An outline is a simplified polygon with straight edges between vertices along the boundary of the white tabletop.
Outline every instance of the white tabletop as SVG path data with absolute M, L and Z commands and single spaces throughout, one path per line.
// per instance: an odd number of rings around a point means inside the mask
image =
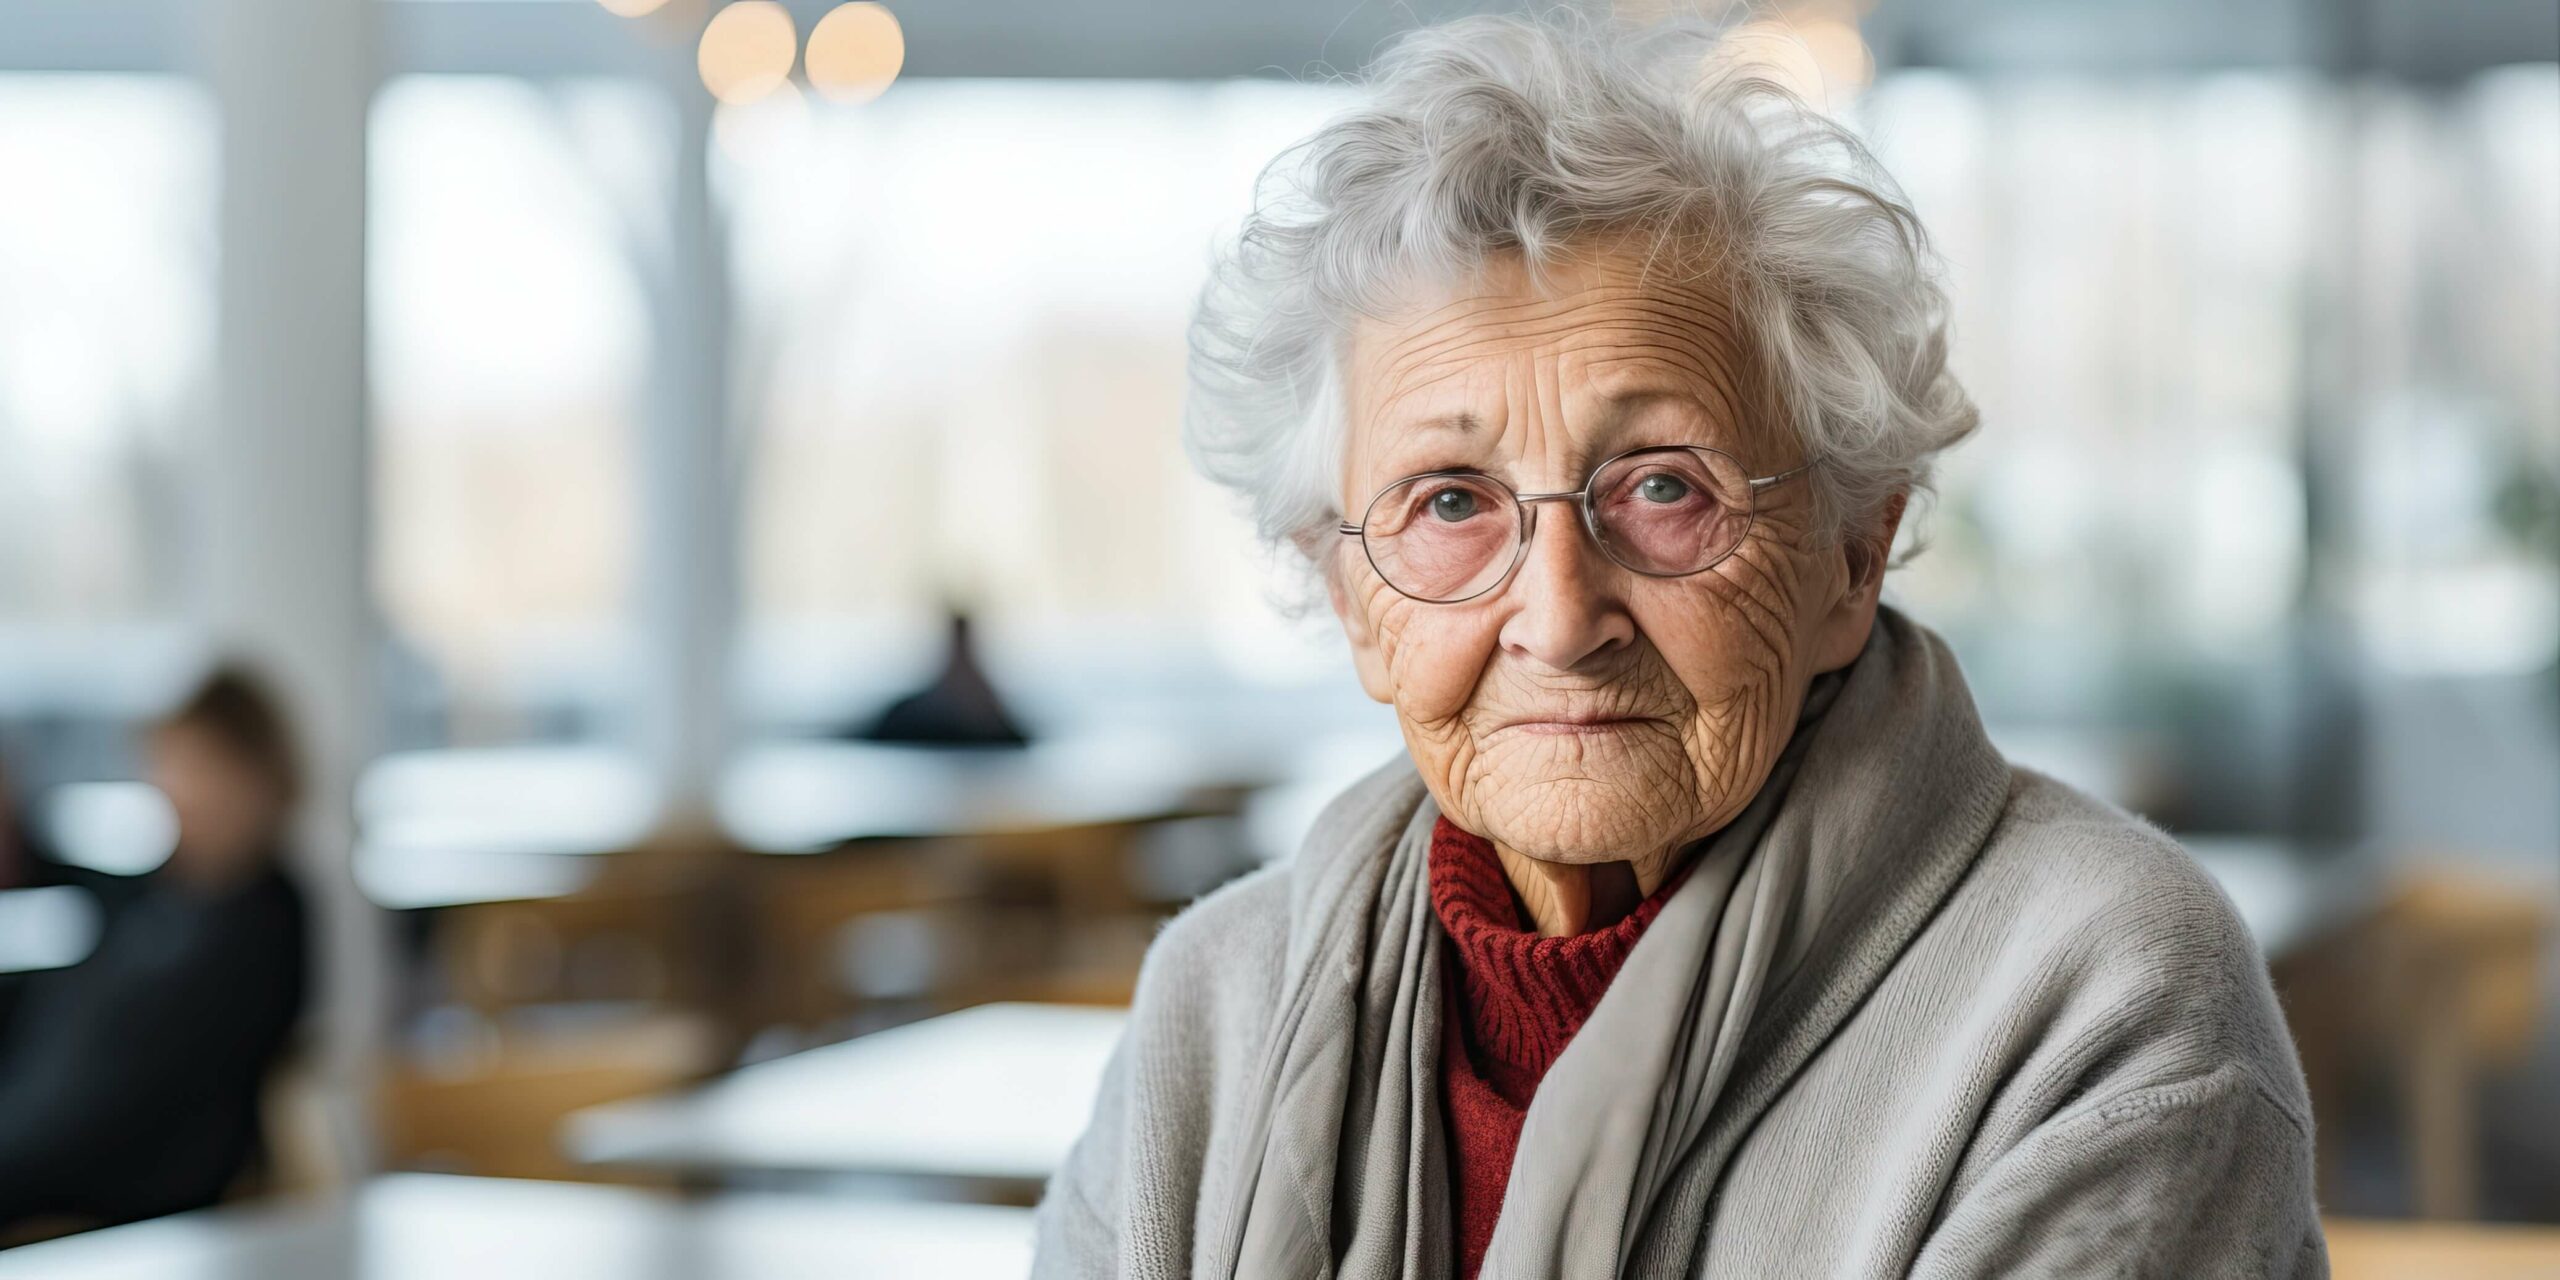
M 1030 1266 L 1030 1211 L 990 1206 L 868 1201 L 763 1193 L 686 1200 L 660 1193 L 591 1185 L 403 1174 L 378 1178 L 347 1199 L 206 1210 L 0 1252 L 0 1280 L 801 1280 L 960 1280 L 1023 1276 Z
M 93 895 L 83 888 L 58 885 L 33 888 L 0 890 L 0 973 L 60 968 L 79 963 L 93 951 L 102 929 L 103 912 Z
M 1126 1020 L 1121 1010 L 996 1003 L 747 1067 L 689 1094 L 605 1105 L 572 1116 L 563 1134 L 570 1154 L 588 1163 L 736 1174 L 870 1174 L 1042 1182 L 1056 1169 L 1088 1118 L 1104 1067 Z
M 352 867 L 357 884 L 371 902 L 390 910 L 415 910 L 561 898 L 579 892 L 600 877 L 606 867 L 602 858 L 595 855 L 508 852 L 471 849 L 413 849 L 366 842 L 355 850 Z
M 588 886 L 605 871 L 601 856 L 629 849 L 646 838 L 660 818 L 644 766 L 628 753 L 593 747 L 531 746 L 429 750 L 387 755 L 366 768 L 359 782 L 355 800 L 360 834 L 352 859 L 357 885 L 374 903 L 397 911 L 565 897 Z

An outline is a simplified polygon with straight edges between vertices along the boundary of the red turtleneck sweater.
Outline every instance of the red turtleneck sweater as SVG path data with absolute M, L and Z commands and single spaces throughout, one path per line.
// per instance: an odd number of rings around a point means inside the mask
M 1623 919 L 1605 928 L 1567 937 L 1543 937 L 1529 924 L 1490 842 L 1439 820 L 1429 856 L 1432 906 L 1453 946 L 1440 1090 L 1448 1129 L 1453 1204 L 1461 1280 L 1477 1277 L 1498 1216 L 1525 1114 L 1539 1081 L 1592 1011 L 1641 934 L 1686 874 L 1673 875 Z

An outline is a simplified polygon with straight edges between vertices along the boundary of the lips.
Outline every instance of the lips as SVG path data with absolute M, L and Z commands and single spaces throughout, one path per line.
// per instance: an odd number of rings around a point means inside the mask
M 1556 714 L 1516 717 L 1496 726 L 1495 732 L 1514 731 L 1531 734 L 1560 735 L 1616 733 L 1652 721 L 1649 717 Z

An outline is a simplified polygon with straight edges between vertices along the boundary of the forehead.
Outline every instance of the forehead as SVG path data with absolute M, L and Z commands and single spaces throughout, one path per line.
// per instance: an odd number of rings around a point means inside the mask
M 177 720 L 154 726 L 147 739 L 147 746 L 160 756 L 183 757 L 191 761 L 213 758 L 227 758 L 238 754 L 221 734 L 202 724 L 185 720 Z
M 1482 415 L 1502 409 L 1497 402 L 1534 389 L 1542 399 L 1608 401 L 1656 395 L 1688 398 L 1732 424 L 1744 419 L 1746 355 L 1725 290 L 1710 279 L 1646 270 L 1642 260 L 1619 253 L 1593 253 L 1533 275 L 1516 257 L 1497 259 L 1463 284 L 1410 291 L 1402 306 L 1354 326 L 1345 368 L 1355 421 L 1421 419 L 1437 414 Z

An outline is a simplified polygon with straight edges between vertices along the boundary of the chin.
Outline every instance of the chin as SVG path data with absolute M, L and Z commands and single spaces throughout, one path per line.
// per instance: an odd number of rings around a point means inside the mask
M 1621 861 L 1653 854 L 1682 839 L 1683 831 L 1664 826 L 1663 818 L 1686 810 L 1686 805 L 1644 801 L 1644 797 L 1664 794 L 1657 782 L 1651 778 L 1578 775 L 1513 780 L 1474 807 L 1486 837 L 1519 854 L 1551 863 L 1580 864 Z

